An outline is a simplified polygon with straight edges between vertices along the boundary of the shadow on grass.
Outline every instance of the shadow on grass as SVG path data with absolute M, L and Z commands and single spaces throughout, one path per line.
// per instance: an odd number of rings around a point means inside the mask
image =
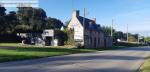
M 114 47 L 102 48 L 86 48 L 86 49 L 99 51 L 108 50 L 112 50 L 123 49 L 127 47 L 125 46 L 112 46 Z M 80 49 L 85 49 L 83 48 L 77 48 Z
M 75 49 L 71 49 L 67 48 L 69 49 L 65 48 L 46 48 L 42 47 L 44 48 L 35 47 L 31 47 L 25 48 L 26 47 L 22 47 L 18 48 L 6 48 L 2 50 L 12 50 L 20 52 L 31 52 L 29 51 L 38 52 L 67 52 L 72 53 L 76 53 L 80 52 L 78 53 L 84 52 L 88 52 L 95 51 L 91 49 L 92 50 L 88 49 L 90 50 L 86 49 L 77 49 L 73 48 Z
M 81 53 L 93 52 L 97 51 L 106 50 L 114 50 L 123 48 L 125 47 L 120 46 L 122 47 L 103 48 L 95 49 L 90 48 L 92 49 L 78 48 L 71 48 L 73 49 L 67 48 L 52 48 L 40 47 L 42 48 L 38 47 L 24 47 L 8 48 L 4 48 L 0 49 L 0 62 L 5 62 L 12 61 L 23 60 L 30 59 L 41 58 L 45 57 L 58 56 L 70 54 Z M 97 58 L 100 56 L 93 56 L 90 58 Z M 110 58 L 111 57 L 107 56 L 102 58 L 108 58 L 106 57 Z M 76 57 L 75 58 L 79 59 L 77 58 L 79 57 Z M 83 59 L 81 58 L 83 57 L 80 57 L 79 58 Z M 90 57 L 89 55 L 88 58 Z M 3 51 L 5 52 L 2 52 Z
M 29 59 L 42 58 L 39 56 L 34 56 L 22 55 L 12 55 L 8 54 L 10 55 L 4 54 L 0 54 L 0 62 L 2 62 L 15 61 L 22 60 Z
M 60 48 L 44 48 L 30 47 L 26 48 L 22 47 L 20 48 L 6 48 L 0 49 L 0 62 L 5 62 L 12 61 L 23 60 L 30 59 L 41 58 L 45 57 L 58 56 L 70 54 L 81 53 L 94 52 L 94 50 L 79 49 L 74 49 Z
M 105 60 L 110 61 L 108 60 L 113 61 L 111 60 L 120 61 L 122 60 L 123 61 L 129 60 L 127 61 L 131 60 L 131 61 L 143 59 L 143 57 L 132 56 L 128 56 L 120 55 L 122 56 L 118 55 L 102 55 L 90 53 L 91 54 L 87 54 L 81 55 L 83 54 L 78 55 L 62 56 L 61 57 L 45 58 L 33 60 L 26 61 L 24 62 L 20 62 L 13 64 L 14 63 L 10 64 L 9 62 L 9 67 L 10 66 L 14 66 L 15 64 L 15 66 L 30 65 L 39 64 L 46 63 L 46 64 L 50 63 L 50 65 L 55 65 L 57 66 L 67 64 L 71 64 L 81 62 L 87 63 L 86 62 L 88 63 L 89 61 L 87 60 L 96 61 L 101 61 Z M 9 58 L 11 58 L 15 60 L 15 59 L 16 58 L 17 61 L 18 60 L 30 59 L 33 58 L 31 59 L 36 58 L 40 58 L 35 56 L 30 57 L 22 55 L 11 55 L 9 56 L 13 56 Z M 8 65 L 4 65 L 7 67 Z M 14 57 L 16 57 L 14 59 L 13 57 Z M 26 58 L 21 58 L 24 57 Z M 10 61 L 12 61 L 11 59 Z

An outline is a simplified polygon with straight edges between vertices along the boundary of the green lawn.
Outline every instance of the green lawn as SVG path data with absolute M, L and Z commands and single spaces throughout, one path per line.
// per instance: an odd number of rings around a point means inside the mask
M 149 56 L 143 66 L 141 67 L 140 72 L 150 72 L 150 56 Z
M 23 48 L 25 47 L 20 47 L 18 48 L 6 48 L 0 49 L 0 62 L 5 62 L 12 61 L 21 60 L 30 59 L 41 58 L 46 57 L 57 56 L 70 54 L 79 53 L 93 52 L 97 50 L 82 49 L 74 49 L 60 48 L 46 48 L 42 47 L 44 48 L 36 47 L 29 47 Z
M 0 46 L 4 46 L 4 47 L 6 46 L 10 48 L 0 48 L 0 62 L 5 62 L 12 61 L 23 60 L 30 59 L 41 58 L 45 57 L 58 56 L 72 54 L 79 53 L 83 53 L 92 52 L 104 50 L 113 50 L 117 49 L 124 48 L 124 46 L 117 46 L 117 47 L 115 46 L 111 48 L 106 48 L 92 49 L 88 49 L 80 48 L 82 49 L 70 48 L 65 46 L 53 47 L 42 47 L 42 46 L 40 47 L 28 45 L 25 46 L 20 44 L 14 43 L 0 43 Z
M 0 43 L 0 46 L 20 46 L 20 44 L 18 43 Z

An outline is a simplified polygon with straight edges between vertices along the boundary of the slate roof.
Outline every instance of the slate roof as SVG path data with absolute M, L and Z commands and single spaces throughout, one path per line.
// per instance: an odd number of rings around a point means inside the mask
M 90 29 L 100 31 L 102 30 L 99 29 L 100 25 L 96 24 L 93 20 L 79 16 L 77 17 L 80 22 L 82 25 L 83 27 L 83 19 L 85 19 L 85 25 L 84 25 L 86 29 Z

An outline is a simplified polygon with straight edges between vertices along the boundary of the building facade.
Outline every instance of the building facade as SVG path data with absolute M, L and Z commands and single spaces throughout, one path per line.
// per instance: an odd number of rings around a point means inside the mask
M 96 48 L 107 47 L 107 44 L 109 43 L 109 46 L 112 46 L 112 42 L 110 41 L 112 41 L 111 37 L 110 37 L 106 39 L 105 34 L 102 30 L 101 31 L 100 25 L 96 24 L 96 19 L 92 19 L 94 20 L 86 18 L 79 15 L 79 11 L 78 10 L 74 10 L 72 14 L 72 17 L 70 23 L 69 23 L 67 28 L 70 29 L 72 29 L 74 32 L 74 38 L 75 42 L 79 43 L 85 47 L 86 48 Z M 108 41 L 109 38 L 109 42 L 107 42 L 105 41 Z
M 60 40 L 56 38 L 55 30 L 51 29 L 44 29 L 46 30 L 42 30 L 44 31 L 40 33 L 18 33 L 17 36 L 20 36 L 22 39 L 22 44 L 29 44 L 36 45 L 49 46 L 57 46 L 61 44 L 60 42 L 62 41 L 58 41 Z

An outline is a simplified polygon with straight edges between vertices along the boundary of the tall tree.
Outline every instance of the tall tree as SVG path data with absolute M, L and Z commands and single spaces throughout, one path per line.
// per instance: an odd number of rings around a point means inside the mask
M 5 16 L 6 15 L 5 11 L 6 11 L 5 7 L 4 7 L 0 5 L 0 16 Z
M 47 19 L 47 23 L 46 28 L 49 29 L 60 29 L 63 25 L 63 23 L 59 20 L 55 18 L 48 17 Z
M 134 35 L 130 34 L 129 35 L 128 41 L 131 42 L 137 42 L 137 40 Z
M 150 42 L 150 37 L 145 37 L 144 40 L 146 42 Z
M 46 13 L 43 9 L 39 8 L 40 9 L 33 9 L 33 13 L 32 18 L 31 17 L 29 23 L 30 23 L 34 31 L 35 29 L 36 31 L 45 29 L 46 25 L 46 17 L 47 19 Z
M 18 21 L 17 15 L 15 11 L 11 11 L 10 13 L 5 16 L 5 21 L 6 19 L 5 23 L 6 21 L 5 27 L 6 33 L 13 33 L 15 31 L 15 27 L 19 24 L 19 19 Z
M 18 12 L 17 10 L 18 17 L 20 21 L 20 24 L 22 24 L 17 27 L 24 30 L 26 30 L 39 31 L 44 29 L 46 25 L 46 17 L 47 19 L 46 13 L 43 9 L 39 8 L 25 7 L 20 7 L 22 8 L 18 7 Z
M 4 29 L 5 24 L 5 15 L 6 15 L 5 11 L 6 11 L 5 7 L 0 6 L 0 32 L 1 34 L 6 32 L 4 31 L 5 27 Z
M 31 18 L 33 11 L 32 13 L 32 8 L 30 7 L 18 7 L 17 16 L 19 20 L 20 24 L 21 25 L 17 25 L 16 29 L 17 27 L 17 29 L 25 31 L 31 29 L 29 25 L 30 25 L 29 22 L 30 17 Z
M 123 40 L 127 40 L 123 38 L 125 37 L 124 36 L 123 32 L 119 31 L 117 31 L 114 33 L 114 37 L 117 41 L 117 39 Z
M 106 26 L 102 26 L 101 29 L 103 31 L 108 35 L 110 36 L 111 34 L 111 27 Z M 115 33 L 115 29 L 113 29 L 113 35 Z

